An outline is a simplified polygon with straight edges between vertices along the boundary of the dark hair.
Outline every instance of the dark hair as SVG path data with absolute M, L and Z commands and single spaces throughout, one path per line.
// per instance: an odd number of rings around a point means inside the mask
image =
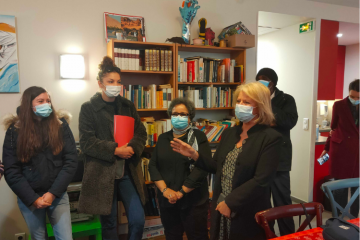
M 114 62 L 110 57 L 106 56 L 105 56 L 102 61 L 99 65 L 99 72 L 97 77 L 97 81 L 98 80 L 102 82 L 104 76 L 109 73 L 114 72 L 118 73 L 120 76 L 121 71 L 119 67 L 116 66 Z
M 264 76 L 268 78 L 269 80 L 273 82 L 276 87 L 278 81 L 278 77 L 276 73 L 273 69 L 269 68 L 264 68 L 262 69 L 258 72 L 256 76 L 256 80 L 260 80 L 259 79 L 260 76 Z
M 195 107 L 193 102 L 185 98 L 174 98 L 176 99 L 172 100 L 170 105 L 167 111 L 169 117 L 171 117 L 172 111 L 175 106 L 182 104 L 186 107 L 189 113 L 189 117 L 191 121 L 195 116 Z
M 53 112 L 47 118 L 43 118 L 39 121 L 33 110 L 32 101 L 38 96 L 43 93 L 47 93 L 47 91 L 40 87 L 33 86 L 25 90 L 22 96 L 18 117 L 19 117 L 19 124 L 17 144 L 17 157 L 22 162 L 28 162 L 32 157 L 36 155 L 47 147 L 51 148 L 53 154 L 56 155 L 62 151 L 63 143 L 62 134 L 60 130 L 61 126 L 52 104 L 51 105 Z
M 359 79 L 356 79 L 350 83 L 349 86 L 349 91 L 353 90 L 359 92 Z

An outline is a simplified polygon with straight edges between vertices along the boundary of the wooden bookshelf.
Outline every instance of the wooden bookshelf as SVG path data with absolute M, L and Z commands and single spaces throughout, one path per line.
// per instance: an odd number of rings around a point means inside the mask
M 107 55 L 114 60 L 114 48 L 133 49 L 138 50 L 153 49 L 157 49 L 172 50 L 172 60 L 173 64 L 172 67 L 173 71 L 149 71 L 125 70 L 121 70 L 121 78 L 122 82 L 125 86 L 132 85 L 141 85 L 146 87 L 152 84 L 159 85 L 170 84 L 174 92 L 173 96 L 176 97 L 176 84 L 177 78 L 175 78 L 175 69 L 177 64 L 175 60 L 177 59 L 176 50 L 176 45 L 174 44 L 163 43 L 145 42 L 126 41 L 111 39 L 107 44 Z M 141 118 L 150 115 L 156 115 L 156 118 L 167 118 L 166 109 L 161 108 L 137 109 Z

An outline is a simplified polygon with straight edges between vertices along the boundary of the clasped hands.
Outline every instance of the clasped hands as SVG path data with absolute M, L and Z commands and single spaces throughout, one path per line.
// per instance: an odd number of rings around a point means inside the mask
M 134 151 L 132 147 L 128 146 L 128 143 L 124 145 L 115 149 L 115 151 L 114 155 L 116 155 L 123 159 L 128 159 L 132 157 L 134 155 Z
M 169 200 L 169 203 L 174 204 L 184 196 L 181 192 L 177 191 L 177 192 L 169 188 L 168 187 L 164 193 L 163 191 L 163 196 Z
M 38 198 L 33 204 L 33 206 L 37 208 L 37 209 L 41 209 L 46 208 L 52 205 L 52 203 L 55 199 L 55 195 L 49 192 L 48 192 L 43 195 L 43 196 Z

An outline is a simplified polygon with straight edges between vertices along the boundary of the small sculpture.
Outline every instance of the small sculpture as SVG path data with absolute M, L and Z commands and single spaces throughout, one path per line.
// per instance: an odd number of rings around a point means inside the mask
M 165 42 L 169 42 L 181 44 L 187 44 L 182 37 L 173 37 L 171 38 L 167 38 Z
M 192 21 L 196 15 L 197 11 L 200 7 L 201 6 L 194 6 L 198 4 L 198 1 L 196 0 L 186 0 L 182 2 L 182 7 L 179 7 L 179 9 L 181 16 L 183 20 L 182 34 L 182 38 L 186 41 L 185 42 L 189 44 L 190 42 L 190 26 Z
M 199 26 L 199 39 L 200 37 L 203 41 L 203 45 L 204 44 L 205 38 L 205 31 L 207 23 L 207 20 L 205 18 L 201 18 L 198 22 Z
M 210 28 L 206 28 L 205 33 L 205 39 L 209 42 L 207 43 L 211 46 L 213 46 L 213 41 L 215 38 L 215 32 L 211 30 L 213 29 Z

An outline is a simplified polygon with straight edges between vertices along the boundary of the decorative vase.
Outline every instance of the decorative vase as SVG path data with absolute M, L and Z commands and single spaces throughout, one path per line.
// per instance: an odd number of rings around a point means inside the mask
M 182 37 L 187 44 L 190 44 L 190 29 L 191 23 L 187 23 L 184 21 L 183 20 L 182 36 Z

